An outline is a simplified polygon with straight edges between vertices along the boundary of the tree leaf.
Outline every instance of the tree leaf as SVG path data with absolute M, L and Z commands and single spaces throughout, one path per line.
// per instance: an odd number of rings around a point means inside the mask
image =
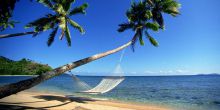
M 140 45 L 141 43 L 142 47 L 144 44 L 144 42 L 141 35 L 139 38 Z
M 149 32 L 145 32 L 146 35 L 150 42 L 153 46 L 158 47 L 159 45 L 157 41 L 152 37 L 147 33 Z
M 52 9 L 53 7 L 52 2 L 51 4 L 50 0 L 38 0 L 36 1 L 43 4 L 43 5 Z
M 84 34 L 85 32 L 85 31 L 79 24 L 74 21 L 70 19 L 68 19 L 68 21 L 71 25 L 73 27 L 80 31 L 81 34 Z
M 160 26 L 161 29 L 165 28 L 164 27 L 164 20 L 161 12 L 157 9 L 153 9 L 152 11 L 153 17 L 153 21 L 157 22 Z
M 38 32 L 47 30 L 51 28 L 53 28 L 54 25 L 56 21 L 57 16 L 55 15 L 47 14 L 46 16 L 38 19 L 32 22 L 28 23 L 25 27 L 25 28 L 29 28 L 33 27 L 35 30 L 35 32 Z
M 124 24 L 119 24 L 119 29 L 116 31 L 120 32 L 124 32 L 125 30 L 133 28 L 135 25 L 132 23 L 122 23 Z
M 146 22 L 146 27 L 154 31 L 158 31 L 159 29 L 159 25 L 156 23 L 152 23 L 148 22 L 147 24 Z
M 66 12 L 68 12 L 71 7 L 71 4 L 75 2 L 75 0 L 62 0 L 63 7 Z
M 132 51 L 134 52 L 135 50 L 135 45 L 139 36 L 139 33 L 137 31 L 134 36 L 131 41 L 132 41 L 131 46 Z
M 145 13 L 145 17 L 148 19 L 149 19 L 153 16 L 151 11 L 149 10 L 148 9 Z
M 84 4 L 78 7 L 77 7 L 70 11 L 69 15 L 72 16 L 70 15 L 81 14 L 86 14 L 85 8 L 86 9 L 88 7 L 88 3 L 84 3 Z
M 53 29 L 49 36 L 47 43 L 48 46 L 52 46 L 51 45 L 54 41 L 54 39 L 58 29 L 58 25 L 55 29 L 54 27 Z
M 66 26 L 65 35 L 67 42 L 68 46 L 71 46 L 71 37 L 70 32 L 68 26 Z

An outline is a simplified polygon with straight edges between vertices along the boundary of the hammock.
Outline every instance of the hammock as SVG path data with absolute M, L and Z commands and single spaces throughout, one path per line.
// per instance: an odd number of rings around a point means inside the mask
M 81 93 L 96 94 L 101 94 L 111 91 L 113 89 L 122 82 L 125 78 L 121 76 L 106 76 L 108 77 L 104 77 L 98 85 L 93 88 L 90 88 L 90 86 L 88 86 L 85 82 L 81 81 L 78 80 L 78 83 L 81 87 L 86 88 L 87 88 L 87 90 L 78 92 L 76 93 Z M 72 75 L 72 77 L 77 77 L 74 75 Z
M 74 81 L 77 81 L 75 82 L 86 90 L 78 92 L 79 93 L 95 94 L 102 94 L 110 91 L 120 84 L 125 78 L 126 77 L 123 77 L 124 72 L 123 71 L 120 65 L 120 63 L 123 57 L 124 53 L 124 51 L 123 51 L 120 58 L 119 63 L 116 67 L 114 71 L 112 76 L 107 76 L 102 79 L 98 85 L 93 88 L 92 89 L 89 85 L 82 81 L 74 75 L 73 74 L 71 75 Z
M 86 83 L 82 81 L 77 77 L 73 74 L 71 74 L 71 75 L 73 79 L 76 83 L 78 85 L 79 85 L 82 90 L 88 90 L 92 88 Z

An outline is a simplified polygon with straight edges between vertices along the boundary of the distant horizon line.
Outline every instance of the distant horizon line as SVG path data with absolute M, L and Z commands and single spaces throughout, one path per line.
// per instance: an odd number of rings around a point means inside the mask
M 151 77 L 166 76 L 220 76 L 220 73 L 213 73 L 209 74 L 202 74 L 188 75 L 125 75 L 121 77 L 144 77 L 142 76 L 146 77 L 144 76 Z M 88 76 L 91 77 L 89 76 L 93 77 L 97 77 L 95 76 L 99 77 L 112 76 L 110 75 L 75 75 L 78 76 Z M 1 76 L 39 76 L 37 75 L 0 75 Z M 67 73 L 63 73 L 65 74 L 60 74 L 62 75 L 69 74 Z M 116 76 L 120 76 L 118 75 L 112 75 L 113 77 Z

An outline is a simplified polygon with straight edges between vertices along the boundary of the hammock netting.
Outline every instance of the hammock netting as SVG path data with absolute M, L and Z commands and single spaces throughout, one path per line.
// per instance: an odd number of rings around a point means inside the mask
M 96 94 L 102 94 L 110 91 L 120 84 L 125 78 L 124 76 L 123 78 L 124 74 L 124 73 L 120 65 L 120 61 L 121 62 L 124 55 L 124 51 L 123 51 L 119 60 L 119 64 L 117 65 L 115 69 L 112 73 L 111 76 L 107 76 L 103 78 L 97 86 L 93 87 L 93 88 L 83 81 L 82 82 L 79 78 L 72 74 L 73 75 L 71 75 L 73 79 L 76 83 L 76 84 L 80 86 L 84 91 L 79 91 L 78 93 Z

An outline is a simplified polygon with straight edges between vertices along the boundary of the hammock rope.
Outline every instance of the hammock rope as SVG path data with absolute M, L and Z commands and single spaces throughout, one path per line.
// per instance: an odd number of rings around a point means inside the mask
M 125 78 L 123 75 L 124 75 L 124 73 L 120 65 L 121 62 L 125 53 L 125 49 L 124 49 L 121 54 L 119 61 L 119 64 L 118 64 L 113 72 L 113 75 L 111 76 L 107 76 L 102 79 L 99 84 L 92 88 L 88 84 L 83 81 L 82 81 L 77 77 L 73 74 L 71 75 L 74 81 L 85 90 L 83 91 L 77 92 L 79 93 L 96 94 L 102 94 L 110 91 L 120 84 Z

